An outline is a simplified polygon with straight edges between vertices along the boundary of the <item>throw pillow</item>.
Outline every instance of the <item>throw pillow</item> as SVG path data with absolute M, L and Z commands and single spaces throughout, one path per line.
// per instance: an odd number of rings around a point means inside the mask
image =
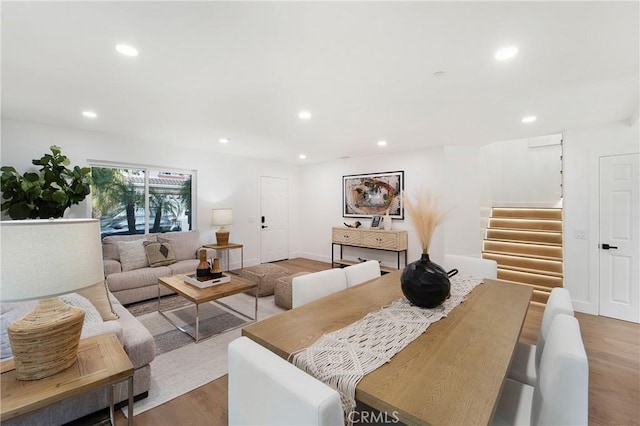
M 103 322 L 101 315 L 90 301 L 77 293 L 71 293 L 60 296 L 60 299 L 66 304 L 70 306 L 78 307 L 84 311 L 85 315 L 83 323 L 83 327 L 85 327 Z
M 200 236 L 198 231 L 190 231 L 188 232 L 183 232 L 165 233 L 158 237 L 158 242 L 170 243 L 174 251 L 176 258 L 178 261 L 190 259 L 196 259 L 198 250 L 201 246 Z
M 100 314 L 104 321 L 115 320 L 119 318 L 113 309 L 108 293 L 105 281 L 94 285 L 86 289 L 76 292 L 90 301 Z
M 4 360 L 4 359 L 13 357 L 8 335 L 8 328 L 10 324 L 29 313 L 36 306 L 37 301 L 34 300 L 30 301 L 13 303 L 4 303 L 0 304 L 0 360 Z
M 129 241 L 122 241 L 117 243 L 120 260 L 123 272 L 129 271 L 146 267 L 150 266 L 149 265 L 144 247 L 144 240 L 140 239 L 141 240 Z
M 168 265 L 176 262 L 176 256 L 170 243 L 166 242 L 153 242 L 145 241 L 144 246 L 147 258 L 150 266 L 155 267 Z

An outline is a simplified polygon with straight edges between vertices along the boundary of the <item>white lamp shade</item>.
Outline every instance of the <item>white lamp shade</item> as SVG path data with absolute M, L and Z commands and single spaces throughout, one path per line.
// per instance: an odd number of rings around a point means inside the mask
M 45 219 L 43 220 L 27 220 L 5 221 L 0 222 L 1 257 L 0 282 L 0 299 L 4 302 L 46 298 L 76 291 L 104 281 L 104 277 L 99 220 L 91 219 Z
M 222 226 L 229 225 L 233 224 L 233 218 L 232 209 L 212 209 L 212 220 L 211 224 L 214 226 Z

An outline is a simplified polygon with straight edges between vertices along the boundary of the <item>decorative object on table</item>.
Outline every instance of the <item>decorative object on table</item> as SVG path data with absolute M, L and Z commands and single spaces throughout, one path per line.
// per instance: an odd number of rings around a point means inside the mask
M 382 219 L 382 216 L 373 216 L 371 224 L 371 228 L 373 229 L 377 229 L 380 228 L 381 223 Z
M 352 224 L 348 224 L 345 222 L 343 222 L 346 227 L 353 228 L 357 228 L 361 226 L 362 225 L 360 221 L 357 221 Z
M 232 209 L 228 208 L 221 209 L 212 209 L 212 219 L 211 226 L 221 226 L 216 233 L 216 240 L 218 245 L 227 245 L 229 241 L 229 232 L 225 225 L 233 225 L 233 218 Z
M 221 276 L 217 278 L 213 278 L 209 276 L 204 280 L 194 274 L 184 275 L 184 282 L 192 285 L 202 289 L 216 285 L 227 283 L 231 281 L 231 277 L 225 274 L 221 273 Z
M 6 212 L 14 220 L 43 218 L 61 218 L 67 208 L 80 202 L 90 193 L 91 171 L 90 167 L 82 167 L 76 166 L 72 169 L 66 168 L 70 163 L 69 159 L 61 153 L 61 149 L 55 145 L 50 147 L 51 154 L 46 154 L 39 159 L 32 159 L 32 165 L 41 166 L 38 172 L 26 172 L 22 176 L 14 167 L 8 166 L 2 167 L 1 184 L 2 196 L 4 200 L 1 205 L 1 210 Z
M 216 257 L 212 259 L 210 274 L 210 275 L 212 279 L 216 279 L 222 277 L 222 273 L 220 265 L 220 259 Z
M 94 219 L 50 219 L 46 220 L 1 221 L 1 240 L 2 244 L 0 298 L 4 302 L 40 299 L 34 310 L 8 327 L 8 334 L 15 362 L 16 377 L 20 380 L 34 380 L 51 376 L 73 365 L 77 358 L 77 351 L 85 313 L 82 309 L 66 305 L 56 296 L 81 290 L 104 282 L 104 278 L 99 221 Z
M 200 281 L 204 281 L 209 280 L 211 274 L 210 271 L 211 267 L 207 260 L 207 253 L 205 249 L 201 249 L 199 252 L 199 262 L 197 266 L 196 273 L 196 278 Z
M 437 200 L 429 193 L 423 190 L 416 194 L 415 200 L 404 196 L 407 211 L 419 238 L 423 254 L 419 260 L 411 263 L 405 267 L 401 276 L 401 288 L 406 298 L 415 305 L 425 308 L 432 308 L 438 306 L 450 296 L 450 286 L 449 275 L 442 267 L 430 261 L 428 252 L 431 239 L 436 226 L 442 222 L 445 214 L 437 209 Z M 452 271 L 452 276 L 456 274 Z
M 352 175 L 343 176 L 343 217 L 371 217 L 382 214 L 389 209 L 391 217 L 397 219 L 404 219 L 404 208 L 402 198 L 400 195 L 404 187 L 404 172 L 402 171 L 380 173 Z
M 391 230 L 392 226 L 392 219 L 390 216 L 389 212 L 389 208 L 388 208 L 385 213 L 384 219 L 383 222 L 383 228 L 386 230 Z

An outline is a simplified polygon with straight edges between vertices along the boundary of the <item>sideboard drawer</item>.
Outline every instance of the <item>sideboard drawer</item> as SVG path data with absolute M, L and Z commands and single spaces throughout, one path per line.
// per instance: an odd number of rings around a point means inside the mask
M 356 245 L 361 244 L 362 240 L 361 236 L 363 236 L 361 232 L 357 230 L 345 229 L 339 229 L 333 228 L 333 243 L 350 244 L 354 244 Z
M 399 246 L 398 239 L 398 233 L 374 232 L 364 232 L 363 234 L 363 238 L 362 245 L 375 248 L 398 249 Z

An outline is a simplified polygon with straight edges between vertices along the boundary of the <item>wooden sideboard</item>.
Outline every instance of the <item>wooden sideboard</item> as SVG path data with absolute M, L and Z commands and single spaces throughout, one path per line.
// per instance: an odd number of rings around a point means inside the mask
M 400 269 L 400 254 L 404 253 L 404 265 L 407 266 L 407 253 L 408 239 L 407 232 L 403 230 L 391 230 L 337 227 L 332 227 L 332 267 L 336 264 L 341 266 L 354 264 L 358 262 L 343 259 L 343 246 L 347 246 L 386 251 L 397 252 L 397 269 Z M 340 248 L 340 257 L 334 260 L 334 248 L 337 244 Z M 386 268 L 380 267 L 384 270 Z

